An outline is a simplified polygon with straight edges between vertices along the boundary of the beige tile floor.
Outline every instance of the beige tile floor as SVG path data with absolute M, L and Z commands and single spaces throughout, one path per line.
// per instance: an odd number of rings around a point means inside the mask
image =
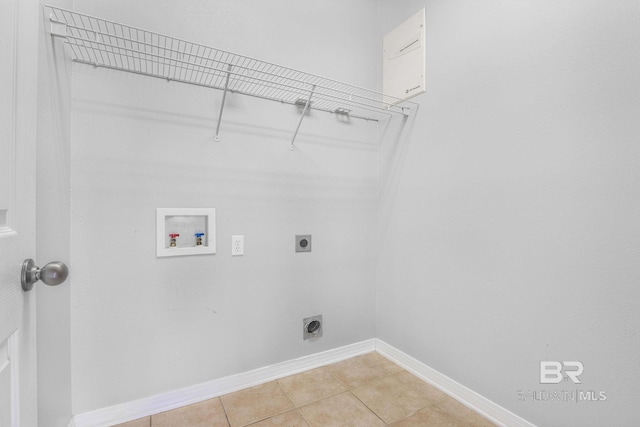
M 374 352 L 333 364 L 180 408 L 121 424 L 116 427 L 268 427 L 272 426 L 289 427 L 368 427 L 385 426 L 402 427 L 435 426 L 440 427 L 495 426 L 492 423 L 442 392 L 411 374 L 379 354 Z

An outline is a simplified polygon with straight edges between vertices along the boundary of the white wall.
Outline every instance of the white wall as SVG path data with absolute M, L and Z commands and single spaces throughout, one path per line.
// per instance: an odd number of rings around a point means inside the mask
M 40 12 L 41 25 L 39 34 L 38 101 L 38 135 L 36 165 L 37 169 L 37 263 L 41 266 L 51 261 L 58 260 L 70 265 L 70 139 L 70 96 L 71 65 L 60 42 L 54 43 L 48 33 L 48 16 L 42 8 Z M 71 416 L 71 312 L 70 308 L 73 270 L 65 283 L 54 287 L 39 285 L 35 287 L 37 298 L 38 413 L 40 425 L 57 426 L 66 426 Z M 72 0 L 58 1 L 59 6 L 71 8 Z
M 38 190 L 53 187 L 66 200 L 61 207 L 50 196 L 39 200 L 39 256 L 70 261 L 71 277 L 59 295 L 39 289 L 40 417 L 56 423 L 68 413 L 77 414 L 344 345 L 376 336 L 538 425 L 630 425 L 640 414 L 631 404 L 638 396 L 638 265 L 639 149 L 634 137 L 640 129 L 631 119 L 638 117 L 638 8 L 635 2 L 520 2 L 436 0 L 321 2 L 282 0 L 144 2 L 75 0 L 76 10 L 246 54 L 367 87 L 375 87 L 381 35 L 427 4 L 427 94 L 415 99 L 422 104 L 409 138 L 393 146 L 388 137 L 378 153 L 378 127 L 372 123 L 335 124 L 333 117 L 316 112 L 305 120 L 294 153 L 287 147 L 298 118 L 295 108 L 231 95 L 222 121 L 222 142 L 212 142 L 221 94 L 214 91 L 74 64 L 71 90 L 65 83 L 68 63 L 45 59 L 52 69 L 43 76 L 41 133 L 38 163 Z M 218 255 L 162 259 L 155 258 L 155 208 L 185 206 L 218 208 Z M 606 391 L 606 402 L 579 403 L 518 401 L 517 390 L 539 390 L 539 360 L 579 360 L 585 364 L 582 390 Z M 325 315 L 325 338 L 313 343 L 300 340 L 301 318 L 320 313 Z M 313 254 L 293 254 L 293 234 L 314 233 Z M 231 234 L 245 234 L 247 255 L 238 259 L 229 256 Z M 68 175 L 54 168 L 69 162 Z M 58 220 L 61 228 L 47 232 Z
M 222 123 L 220 143 L 213 138 L 222 92 L 74 64 L 71 95 L 71 360 L 73 414 L 77 414 L 265 366 L 374 337 L 377 176 L 377 125 L 362 121 L 339 123 L 333 115 L 314 112 L 304 121 L 293 152 L 288 146 L 299 117 L 298 108 L 236 95 L 229 96 Z M 144 2 L 75 0 L 74 9 L 82 12 L 264 59 L 368 87 L 375 87 L 376 48 L 371 42 L 376 30 L 375 9 L 365 0 L 349 2 L 251 1 L 186 1 Z M 155 215 L 157 207 L 216 207 L 218 254 L 211 256 L 156 258 Z M 302 341 L 302 318 L 323 313 L 325 337 L 314 342 Z M 294 254 L 294 235 L 313 233 L 313 253 Z M 231 257 L 231 235 L 245 235 L 245 257 Z
M 382 151 L 379 281 L 377 292 L 377 336 L 535 424 L 573 426 L 636 425 L 640 414 L 636 401 L 640 396 L 639 279 L 640 147 L 640 79 L 640 5 L 637 1 L 587 2 L 549 0 L 522 2 L 451 0 L 383 2 L 379 2 L 382 35 L 422 7 L 427 6 L 427 93 L 416 99 L 421 105 L 411 139 Z M 538 383 L 540 360 L 580 360 L 584 365 L 581 386 L 566 382 L 554 387 Z M 564 390 L 606 391 L 605 402 L 518 401 L 517 391 Z

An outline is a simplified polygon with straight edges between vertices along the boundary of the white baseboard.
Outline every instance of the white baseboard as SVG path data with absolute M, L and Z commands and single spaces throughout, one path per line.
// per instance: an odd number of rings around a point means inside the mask
M 381 340 L 376 339 L 376 351 L 402 367 L 417 376 L 441 390 L 471 409 L 481 414 L 493 422 L 499 425 L 512 427 L 536 427 L 534 425 L 468 388 L 390 345 Z
M 373 351 L 377 351 L 395 363 L 438 388 L 475 411 L 480 413 L 498 425 L 520 427 L 536 427 L 534 425 L 484 397 L 381 340 L 372 339 L 365 341 L 238 374 L 153 396 L 81 414 L 75 415 L 69 423 L 69 427 L 106 427 L 166 411 L 212 398 L 336 362 Z
M 166 411 L 212 398 L 298 373 L 374 351 L 376 347 L 376 340 L 372 339 L 361 342 L 265 367 L 243 373 L 214 380 L 177 390 L 89 412 L 76 415 L 70 420 L 69 427 L 106 427 Z

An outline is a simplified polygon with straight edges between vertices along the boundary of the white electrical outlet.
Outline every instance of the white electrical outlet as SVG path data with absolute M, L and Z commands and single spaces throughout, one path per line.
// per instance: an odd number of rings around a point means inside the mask
M 240 236 L 236 235 L 237 236 L 232 236 L 232 242 L 231 255 L 234 256 L 243 256 L 244 254 L 244 236 Z

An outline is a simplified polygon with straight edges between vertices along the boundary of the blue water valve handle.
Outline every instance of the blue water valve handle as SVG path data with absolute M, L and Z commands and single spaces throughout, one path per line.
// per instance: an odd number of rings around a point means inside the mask
M 202 237 L 203 235 L 204 237 L 205 233 L 195 233 L 196 239 L 196 246 L 203 246 L 203 242 Z

